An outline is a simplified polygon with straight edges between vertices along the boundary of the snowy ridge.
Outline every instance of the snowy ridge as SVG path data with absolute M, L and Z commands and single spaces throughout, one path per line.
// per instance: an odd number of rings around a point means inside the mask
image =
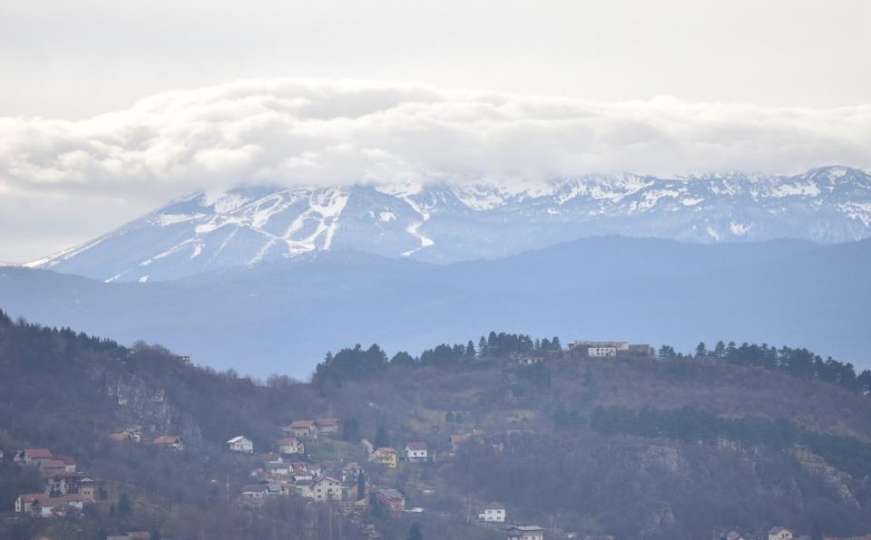
M 477 183 L 366 185 L 282 188 L 254 187 L 190 195 L 84 245 L 29 264 L 106 280 L 141 282 L 171 279 L 234 266 L 250 266 L 324 250 L 351 249 L 383 256 L 442 262 L 503 256 L 586 236 L 601 235 L 654 236 L 699 242 L 754 241 L 787 237 L 835 243 L 871 237 L 871 175 L 860 170 L 843 167 L 824 167 L 793 176 L 764 176 L 739 173 L 668 179 L 629 174 L 579 177 L 534 184 L 488 180 Z

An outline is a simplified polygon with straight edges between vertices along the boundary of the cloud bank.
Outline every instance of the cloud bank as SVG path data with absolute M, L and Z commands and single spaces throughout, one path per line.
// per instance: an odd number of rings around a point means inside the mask
M 115 201 L 145 210 L 170 198 L 198 190 L 223 188 L 244 183 L 304 185 L 410 181 L 478 181 L 484 179 L 534 182 L 562 176 L 627 171 L 665 176 L 737 170 L 765 173 L 789 173 L 832 163 L 871 168 L 871 105 L 825 109 L 775 108 L 716 103 L 684 103 L 668 97 L 621 103 L 594 103 L 580 100 L 439 89 L 423 85 L 319 80 L 246 80 L 212 87 L 163 93 L 140 101 L 128 109 L 75 121 L 40 118 L 0 118 L 0 210 L 9 213 L 0 223 L 17 223 L 14 212 L 21 207 L 50 208 L 47 197 L 69 206 L 83 200 L 81 221 L 100 219 L 100 207 Z M 34 196 L 44 202 L 32 205 Z
M 192 90 L 170 92 L 143 99 L 129 109 L 78 121 L 26 118 L 0 118 L 0 177 L 5 188 L 116 191 L 139 189 L 177 192 L 245 182 L 301 184 L 481 179 L 486 176 L 535 180 L 586 173 L 626 171 L 664 175 L 739 170 L 784 173 L 837 162 L 867 168 L 871 163 L 871 105 L 831 109 L 773 109 L 742 105 L 682 103 L 671 98 L 611 104 L 466 91 L 447 91 L 419 85 L 295 80 L 251 80 Z

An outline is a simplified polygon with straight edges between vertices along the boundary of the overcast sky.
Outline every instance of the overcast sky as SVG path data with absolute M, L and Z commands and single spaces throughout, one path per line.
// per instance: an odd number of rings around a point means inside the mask
M 529 1 L 264 2 L 258 1 L 150 2 L 4 0 L 0 12 L 0 261 L 24 261 L 75 244 L 108 230 L 184 192 L 253 181 L 322 183 L 418 177 L 529 177 L 615 170 L 676 174 L 736 168 L 785 173 L 833 162 L 871 168 L 871 2 L 855 0 L 565 2 Z

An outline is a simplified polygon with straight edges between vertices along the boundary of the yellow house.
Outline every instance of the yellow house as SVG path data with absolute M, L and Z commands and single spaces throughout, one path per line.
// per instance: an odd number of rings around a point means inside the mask
M 370 457 L 370 461 L 374 461 L 390 468 L 396 469 L 398 466 L 398 453 L 394 448 L 384 447 L 375 450 Z

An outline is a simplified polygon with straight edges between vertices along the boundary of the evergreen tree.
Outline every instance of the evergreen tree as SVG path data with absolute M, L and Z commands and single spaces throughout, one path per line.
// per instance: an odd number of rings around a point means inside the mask
M 716 344 L 713 353 L 714 357 L 721 359 L 725 357 L 726 353 L 726 348 L 725 343 L 720 339 Z
M 118 514 L 125 517 L 130 515 L 132 512 L 132 507 L 131 502 L 128 495 L 125 493 L 120 496 L 117 508 Z
M 356 500 L 363 500 L 366 495 L 366 481 L 365 472 L 361 469 L 358 474 L 357 479 L 357 496 Z
M 389 447 L 390 443 L 389 435 L 385 427 L 379 424 L 376 430 L 376 434 L 374 439 L 374 443 L 376 447 Z
M 474 360 L 477 356 L 475 348 L 473 341 L 469 340 L 466 346 L 465 355 L 467 360 Z
M 706 358 L 707 356 L 707 351 L 706 346 L 704 342 L 700 342 L 697 346 L 695 352 L 695 357 L 698 358 Z
M 408 540 L 423 540 L 423 537 L 420 526 L 416 523 L 413 523 L 410 528 L 407 536 Z

